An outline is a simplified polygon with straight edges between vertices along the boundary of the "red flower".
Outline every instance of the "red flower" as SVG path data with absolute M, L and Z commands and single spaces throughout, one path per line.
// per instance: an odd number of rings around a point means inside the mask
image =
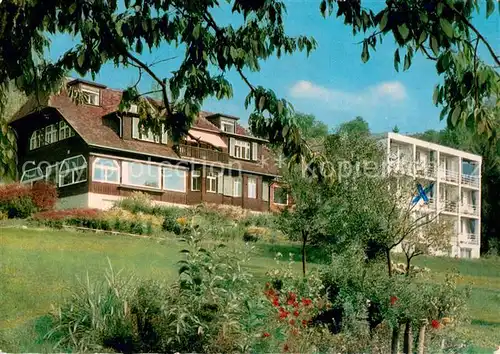
M 280 319 L 284 319 L 288 317 L 289 313 L 290 312 L 286 311 L 282 306 L 279 311 L 279 317 Z
M 277 296 L 274 296 L 273 301 L 273 306 L 278 307 L 280 306 L 279 299 Z
M 298 308 L 299 307 L 299 303 L 296 301 L 292 304 L 294 308 Z
M 269 289 L 265 291 L 264 290 L 264 294 L 269 298 L 275 297 L 276 295 L 275 291 L 273 290 L 275 289 Z
M 303 327 L 307 327 L 308 321 L 304 319 L 303 318 L 302 323 Z
M 288 344 L 285 344 L 283 348 L 284 352 L 288 352 L 289 351 L 289 347 Z
M 291 318 L 293 319 L 290 319 L 289 324 L 293 326 L 295 325 L 295 319 Z
M 267 289 L 269 289 L 271 286 L 269 282 L 266 282 L 265 287 Z
M 437 320 L 432 320 L 431 322 L 431 326 L 435 329 L 439 329 L 440 325 L 440 322 Z
M 296 309 L 293 313 L 294 316 L 297 317 L 299 316 L 299 311 L 297 310 Z
M 390 304 L 393 305 L 398 301 L 398 298 L 395 296 L 391 296 L 390 299 Z
M 287 302 L 288 305 L 293 305 L 296 301 L 296 294 L 292 292 L 289 292 Z
M 308 306 L 312 304 L 312 300 L 308 298 L 302 298 L 302 300 L 301 300 L 303 305 L 306 306 Z
M 272 335 L 268 332 L 264 332 L 262 335 L 262 337 L 266 338 L 271 336 Z

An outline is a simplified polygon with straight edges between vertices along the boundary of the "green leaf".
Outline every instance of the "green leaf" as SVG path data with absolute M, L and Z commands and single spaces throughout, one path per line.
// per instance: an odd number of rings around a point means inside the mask
M 379 26 L 380 30 L 382 31 L 386 28 L 388 21 L 388 11 L 385 11 L 380 21 Z
M 405 23 L 401 24 L 403 25 L 398 26 L 398 30 L 403 39 L 405 40 L 407 39 L 409 34 L 409 30 Z
M 405 55 L 404 68 L 403 70 L 405 71 L 409 69 L 411 65 L 411 57 L 408 53 Z
M 395 53 L 394 54 L 394 66 L 396 71 L 399 71 L 400 58 L 399 49 L 396 49 Z
M 137 39 L 135 50 L 136 52 L 140 54 L 142 53 L 143 45 L 141 40 L 139 39 Z
M 77 5 L 76 3 L 72 3 L 70 7 L 69 5 L 68 12 L 71 15 L 76 11 Z
M 495 5 L 494 0 L 487 0 L 486 3 L 486 18 L 488 18 L 493 12 L 495 8 Z
M 439 2 L 437 6 L 437 15 L 440 16 L 441 16 L 442 12 L 444 8 L 444 6 L 443 2 Z
M 258 103 L 258 107 L 259 111 L 262 111 L 264 107 L 266 99 L 265 96 L 261 96 Z
M 84 61 L 85 63 L 85 53 L 83 52 L 78 56 L 77 61 L 77 63 L 80 68 L 83 67 Z
M 201 27 L 200 24 L 198 24 L 193 28 L 193 32 L 192 34 L 194 39 L 197 40 L 199 38 L 200 32 Z
M 361 58 L 364 64 L 365 63 L 369 60 L 369 54 L 368 43 L 365 41 L 364 40 L 363 47 Z
M 454 31 L 452 26 L 450 23 L 450 22 L 443 18 L 441 18 L 440 21 L 440 25 L 447 37 L 451 38 L 451 40 L 454 36 Z
M 323 17 L 326 17 L 327 14 L 326 13 L 327 3 L 326 5 L 326 0 L 323 0 L 320 4 L 320 11 Z
M 436 105 L 437 107 L 438 102 L 439 90 L 439 86 L 436 86 L 434 90 L 433 97 L 433 101 L 434 105 Z
M 427 13 L 423 12 L 420 13 L 420 17 L 421 21 L 425 24 L 428 23 L 428 19 L 429 21 Z
M 451 118 L 451 122 L 453 126 L 456 126 L 459 117 L 461 113 L 461 108 L 460 106 L 456 106 L 453 111 L 452 114 Z
M 427 37 L 427 33 L 428 32 L 424 31 L 420 34 L 418 41 L 418 45 L 420 46 L 421 45 L 426 41 Z
M 437 38 L 431 35 L 430 41 L 430 45 L 433 52 L 437 57 L 439 53 L 439 47 L 438 43 Z

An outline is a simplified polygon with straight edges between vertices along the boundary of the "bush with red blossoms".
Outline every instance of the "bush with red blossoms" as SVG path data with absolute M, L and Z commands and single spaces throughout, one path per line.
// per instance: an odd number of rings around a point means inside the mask
M 57 194 L 55 186 L 52 185 L 43 181 L 39 181 L 32 186 L 25 184 L 14 183 L 0 186 L 0 213 L 6 214 L 8 218 L 26 218 L 38 211 L 53 209 L 57 200 Z

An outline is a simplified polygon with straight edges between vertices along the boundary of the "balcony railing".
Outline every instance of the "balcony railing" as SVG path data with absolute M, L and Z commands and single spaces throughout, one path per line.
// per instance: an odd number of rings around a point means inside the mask
M 445 200 L 440 200 L 440 204 L 442 208 L 442 211 L 453 213 L 457 213 L 458 211 L 458 203 L 453 201 Z
M 461 177 L 461 183 L 464 185 L 473 186 L 471 187 L 479 188 L 480 184 L 480 180 L 479 176 L 473 175 L 463 174 Z
M 436 168 L 433 162 L 429 163 L 416 162 L 415 165 L 415 172 L 417 176 L 431 177 L 435 178 L 436 176 Z
M 179 145 L 179 151 L 181 156 L 189 157 L 198 159 L 202 160 L 206 160 L 224 163 L 229 163 L 229 154 L 215 150 L 207 149 L 189 145 Z
M 449 170 L 440 168 L 439 170 L 439 174 L 440 178 L 448 182 L 457 183 L 458 183 L 459 179 L 459 175 L 458 171 Z
M 408 175 L 412 175 L 413 173 L 413 165 L 411 161 L 404 159 L 391 158 L 389 160 L 389 165 L 390 171 L 397 174 Z
M 436 200 L 433 198 L 429 198 L 429 199 L 428 203 L 424 204 L 421 205 L 420 209 L 425 210 L 423 211 L 427 210 L 431 211 L 436 209 Z
M 477 205 L 465 204 L 461 204 L 461 213 L 465 214 L 474 215 L 479 215 L 479 209 Z
M 470 245 L 479 245 L 479 237 L 477 234 L 471 233 L 462 233 L 461 238 L 461 242 Z

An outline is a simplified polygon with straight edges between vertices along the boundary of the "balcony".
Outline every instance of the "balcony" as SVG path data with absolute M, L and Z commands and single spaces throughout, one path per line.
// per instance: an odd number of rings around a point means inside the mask
M 480 180 L 479 176 L 475 175 L 462 174 L 461 181 L 462 185 L 469 186 L 475 188 L 479 188 L 480 186 Z
M 479 216 L 479 209 L 477 205 L 465 204 L 461 204 L 461 209 L 460 209 L 462 214 L 466 214 L 470 215 Z
M 477 234 L 471 233 L 462 233 L 460 239 L 461 240 L 460 243 L 464 243 L 468 245 L 479 245 L 479 238 Z
M 452 213 L 457 213 L 458 211 L 458 203 L 453 201 L 447 200 L 440 200 L 440 204 L 442 207 L 442 211 Z
M 442 180 L 453 183 L 458 184 L 459 179 L 459 175 L 458 171 L 444 169 L 440 168 L 439 171 L 439 176 Z
M 416 162 L 415 165 L 415 172 L 417 176 L 421 176 L 429 178 L 435 178 L 436 176 L 436 168 L 433 162 L 429 163 Z
M 429 198 L 429 199 L 428 203 L 424 204 L 421 205 L 420 210 L 425 211 L 435 211 L 436 209 L 436 200 L 433 198 Z
M 229 163 L 229 154 L 215 150 L 197 147 L 195 146 L 181 144 L 179 147 L 179 152 L 181 156 L 188 157 L 196 159 L 211 161 L 225 163 Z

